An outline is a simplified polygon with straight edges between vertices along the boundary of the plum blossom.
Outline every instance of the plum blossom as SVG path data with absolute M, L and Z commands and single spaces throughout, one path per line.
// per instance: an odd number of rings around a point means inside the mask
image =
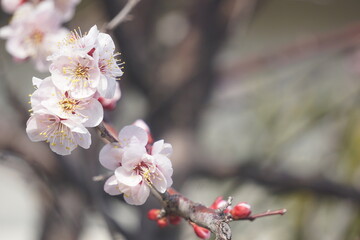
M 119 66 L 119 60 L 115 58 L 120 54 L 114 53 L 115 49 L 115 45 L 110 35 L 103 33 L 99 33 L 98 40 L 98 47 L 97 51 L 99 52 L 99 62 L 98 62 L 101 74 L 102 79 L 100 83 L 101 83 L 99 90 L 100 94 L 105 98 L 113 98 L 115 92 L 116 86 L 115 86 L 117 78 L 123 75 L 123 72 Z
M 63 20 L 66 21 L 70 20 L 73 17 L 76 5 L 80 3 L 81 0 L 54 0 L 55 6 L 61 13 L 63 17 Z
M 88 33 L 83 34 L 80 28 L 76 30 L 71 31 L 65 38 L 60 41 L 55 52 L 47 58 L 49 61 L 53 61 L 57 58 L 61 56 L 68 55 L 72 53 L 77 52 L 82 55 L 86 55 L 87 54 L 93 58 L 95 50 L 97 45 L 97 41 L 99 33 L 100 33 L 95 24 L 89 31 Z
M 54 84 L 59 88 L 65 91 L 69 91 L 74 98 L 80 98 L 93 96 L 97 93 L 100 97 L 109 99 L 114 98 L 116 87 L 116 81 L 123 73 L 118 64 L 117 54 L 114 53 L 115 45 L 109 34 L 99 33 L 96 24 L 86 34 L 82 34 L 80 30 L 71 32 L 59 45 L 58 50 L 47 58 L 53 63 L 50 66 L 50 72 L 52 73 Z
M 82 124 L 86 127 L 94 127 L 100 124 L 103 118 L 103 109 L 99 101 L 93 98 L 75 99 L 70 96 L 67 91 L 62 91 L 55 87 L 50 77 L 43 80 L 37 78 L 33 78 L 34 86 L 35 84 L 38 88 L 31 96 L 31 103 L 34 111 L 38 108 L 45 108 L 62 119 L 71 119 Z
M 114 171 L 114 175 L 109 178 L 105 183 L 104 190 L 111 195 L 118 195 L 123 193 L 126 202 L 133 205 L 141 205 L 146 201 L 150 193 L 150 188 L 153 187 L 158 191 L 162 193 L 173 184 L 171 177 L 173 173 L 172 165 L 168 157 L 172 154 L 172 149 L 171 145 L 166 143 L 162 140 L 155 142 L 150 152 L 146 148 L 148 141 L 148 133 L 143 129 L 136 126 L 125 126 L 120 132 L 118 137 L 119 142 L 105 145 L 100 154 L 100 161 L 103 166 Z
M 31 96 L 31 104 L 33 113 L 27 123 L 26 131 L 31 141 L 45 141 L 49 143 L 51 150 L 60 155 L 67 155 L 79 145 L 84 148 L 89 148 L 91 144 L 91 137 L 89 132 L 85 127 L 93 127 L 99 124 L 102 120 L 103 116 L 103 112 L 101 104 L 95 98 L 75 99 L 71 98 L 67 93 L 56 88 L 50 77 L 43 79 L 33 78 L 33 83 L 37 88 Z
M 44 71 L 48 69 L 49 64 L 46 60 L 47 56 L 51 54 L 56 49 L 57 43 L 68 34 L 68 30 L 61 28 L 62 18 L 61 14 L 56 9 L 52 1 L 43 1 L 36 5 L 29 3 L 22 4 L 16 11 L 9 25 L 5 26 L 0 29 L 0 37 L 6 39 L 6 49 L 14 58 L 23 60 L 30 58 L 35 62 L 36 68 L 40 71 Z
M 100 34 L 96 26 L 90 29 L 89 33 L 82 35 L 81 31 L 75 31 L 68 34 L 63 41 L 59 43 L 55 52 L 47 58 L 51 63 L 49 68 L 51 75 L 43 80 L 33 77 L 33 84 L 37 88 L 31 96 L 31 105 L 33 113 L 27 124 L 27 132 L 31 141 L 47 141 L 54 152 L 64 155 L 68 154 L 79 145 L 87 149 L 91 143 L 90 134 L 85 127 L 97 127 L 103 119 L 103 108 L 98 99 L 105 96 L 112 98 L 111 102 L 115 102 L 122 95 L 115 79 L 122 73 L 121 69 L 112 65 L 117 63 L 114 53 L 114 45 L 109 35 L 105 34 Z M 114 158 L 110 160 L 105 160 L 105 166 L 118 157 L 122 158 L 122 150 L 133 145 L 145 147 L 148 142 L 148 137 L 146 132 L 140 128 L 136 130 L 126 128 L 121 132 L 118 146 L 121 153 L 115 151 Z M 16 18 L 15 25 L 22 23 L 22 18 Z M 168 170 L 168 164 L 164 164 L 158 168 Z M 171 184 L 171 178 L 165 174 L 164 179 Z M 155 156 L 160 159 L 162 158 L 161 152 Z M 122 165 L 117 163 L 113 170 Z M 115 94 L 116 86 L 119 91 Z M 33 8 L 29 4 L 27 8 Z
M 95 94 L 98 88 L 100 79 L 100 71 L 97 65 L 97 61 L 92 57 L 88 55 L 82 55 L 75 52 L 75 53 L 58 57 L 53 62 L 50 66 L 50 71 L 52 75 L 52 80 L 55 86 L 64 91 L 68 91 L 71 96 L 75 98 L 83 98 L 90 97 Z
M 58 154 L 63 155 L 67 155 L 71 153 L 78 145 L 86 149 L 90 147 L 91 143 L 91 139 L 90 134 L 86 128 L 82 125 L 72 120 L 68 119 L 62 119 L 45 109 L 40 109 L 30 117 L 27 123 L 26 131 L 30 140 L 35 142 L 40 141 L 45 141 L 49 143 L 51 150 Z
M 113 97 L 112 98 L 108 98 L 100 97 L 98 99 L 99 101 L 102 105 L 104 109 L 110 110 L 114 110 L 116 106 L 117 102 L 121 97 L 121 92 L 118 81 L 117 83 L 116 81 L 115 93 Z
M 124 127 L 119 133 L 118 136 L 118 142 L 114 143 L 107 144 L 101 149 L 99 159 L 101 164 L 106 168 L 110 170 L 115 170 L 122 165 L 122 160 L 124 152 L 127 147 L 139 145 L 137 146 L 145 146 L 148 140 L 147 133 L 140 128 L 132 125 Z
M 1 6 L 3 10 L 7 13 L 14 13 L 17 8 L 22 4 L 27 1 L 25 0 L 1 0 Z
M 45 0 L 50 2 L 54 2 L 55 6 L 56 9 L 61 13 L 63 20 L 63 21 L 67 21 L 71 19 L 73 17 L 76 5 L 80 3 L 81 0 Z M 34 0 L 30 1 L 26 0 L 1 0 L 1 6 L 4 11 L 8 13 L 14 13 L 17 9 L 19 7 L 24 3 L 27 2 L 31 2 L 35 4 L 41 2 L 41 0 Z

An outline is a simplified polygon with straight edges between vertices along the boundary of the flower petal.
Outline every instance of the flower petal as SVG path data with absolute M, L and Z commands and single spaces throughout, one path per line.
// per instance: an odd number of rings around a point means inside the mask
M 122 193 L 123 192 L 119 191 L 118 184 L 118 182 L 114 174 L 110 178 L 108 178 L 104 185 L 104 191 L 110 195 L 115 196 L 113 195 L 118 195 Z
M 139 175 L 134 174 L 134 172 L 132 171 L 127 171 L 122 167 L 118 167 L 115 171 L 115 175 L 118 181 L 118 182 L 131 187 L 138 185 L 142 180 L 142 177 Z
M 26 129 L 27 134 L 31 141 L 35 142 L 39 141 L 43 141 L 47 139 L 46 138 L 44 135 L 40 134 L 43 130 L 46 127 L 41 125 L 44 125 L 40 119 L 39 120 L 39 115 L 35 114 L 28 119 Z
M 122 166 L 129 171 L 131 170 L 138 164 L 142 161 L 142 158 L 146 151 L 145 147 L 141 146 L 137 145 L 139 146 L 134 146 L 124 149 L 124 152 L 122 162 Z
M 154 143 L 152 149 L 152 155 L 161 154 L 162 154 L 168 157 L 169 156 L 172 154 L 173 150 L 172 145 L 168 143 L 164 143 L 164 140 L 159 140 Z
M 106 168 L 110 170 L 114 170 L 119 167 L 121 166 L 124 150 L 121 148 L 116 144 L 112 143 L 113 144 L 106 144 L 101 150 L 99 156 L 100 163 Z
M 138 145 L 144 146 L 147 144 L 148 140 L 148 136 L 146 132 L 146 131 L 139 127 L 131 125 L 125 127 L 120 131 L 119 136 L 119 142 L 121 147 L 124 147 L 135 144 L 140 144 Z
M 148 186 L 144 183 L 141 184 L 136 187 L 132 188 L 131 189 L 131 193 L 129 196 L 125 195 L 124 196 L 125 201 L 129 204 L 134 205 L 140 205 L 144 204 L 149 196 L 150 192 L 150 190 Z
M 151 179 L 152 182 L 155 187 L 159 192 L 164 193 L 168 187 L 167 180 L 165 176 L 163 174 L 158 168 L 157 171 L 153 174 L 155 174 L 155 177 Z
M 94 127 L 99 125 L 103 119 L 103 108 L 101 104 L 97 99 L 91 98 L 86 105 L 83 105 L 84 108 L 77 111 L 79 112 L 79 113 L 87 118 L 86 122 L 82 123 L 87 127 Z

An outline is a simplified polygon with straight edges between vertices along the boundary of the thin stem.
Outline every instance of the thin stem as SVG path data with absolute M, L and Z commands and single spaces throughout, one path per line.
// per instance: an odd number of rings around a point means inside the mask
M 128 0 L 128 1 L 121 11 L 108 23 L 105 27 L 107 31 L 112 30 L 116 27 L 121 23 L 126 20 L 126 18 L 130 12 L 136 5 L 136 4 L 140 2 L 140 0 Z
M 283 215 L 288 211 L 285 209 L 281 209 L 279 210 L 272 211 L 268 210 L 267 212 L 254 215 L 250 216 L 246 218 L 238 219 L 241 220 L 248 220 L 253 221 L 258 218 L 269 216 L 279 215 Z
M 96 128 L 100 131 L 101 135 L 101 137 L 106 139 L 107 140 L 112 143 L 114 142 L 118 142 L 118 140 L 114 137 L 113 136 L 106 128 L 103 122 L 101 122 Z
M 166 205 L 164 201 L 164 193 L 160 193 L 152 184 L 149 184 L 150 189 L 153 196 L 157 198 L 165 207 Z

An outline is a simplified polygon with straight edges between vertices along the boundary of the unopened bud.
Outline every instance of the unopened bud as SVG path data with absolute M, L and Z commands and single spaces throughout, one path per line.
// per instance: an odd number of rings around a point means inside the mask
M 150 211 L 149 209 L 148 215 L 147 213 L 148 219 L 155 221 L 159 219 L 160 213 L 161 210 L 159 209 L 151 209 Z
M 167 225 L 168 227 L 168 222 L 167 218 L 163 217 L 165 218 L 158 219 L 157 222 L 158 226 L 162 228 L 166 227 Z
M 209 239 L 211 235 L 211 234 L 210 230 L 207 229 L 199 226 L 195 224 L 192 224 L 194 231 L 199 238 L 204 239 Z
M 226 206 L 227 202 L 228 201 L 223 200 L 223 197 L 221 196 L 217 197 L 216 199 L 210 207 L 212 209 L 218 209 L 223 207 Z
M 248 203 L 242 202 L 240 203 L 239 203 L 235 206 L 231 210 L 230 212 L 233 218 L 233 219 L 237 220 L 238 219 L 247 218 L 251 213 L 251 207 Z
M 177 216 L 169 216 L 168 218 L 170 223 L 174 225 L 176 225 L 180 223 L 181 221 L 181 217 Z

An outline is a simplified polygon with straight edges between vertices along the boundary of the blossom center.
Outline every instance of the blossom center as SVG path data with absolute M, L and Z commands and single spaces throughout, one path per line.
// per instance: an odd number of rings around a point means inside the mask
M 65 39 L 63 43 L 64 43 L 65 46 L 70 45 L 72 45 L 78 42 L 83 36 L 79 27 L 78 31 L 75 29 L 72 31 L 70 33 Z
M 76 68 L 75 69 L 74 74 L 77 78 L 88 79 L 90 75 L 89 74 L 89 70 L 90 68 L 86 66 L 84 66 L 79 63 L 78 63 Z
M 35 29 L 30 35 L 29 37 L 32 42 L 36 45 L 37 45 L 41 44 L 44 38 L 44 33 L 41 31 L 37 29 Z
M 48 119 L 43 122 L 48 124 L 46 128 L 43 131 L 38 134 L 46 138 L 46 142 L 50 143 L 52 146 L 56 146 L 57 144 L 64 145 L 67 150 L 71 148 L 68 146 L 74 144 L 74 142 L 71 135 L 70 137 L 69 135 L 70 131 L 68 127 L 64 125 L 58 120 L 52 117 L 49 117 Z
M 111 71 L 111 67 L 114 62 L 114 58 L 112 57 L 108 58 L 110 59 L 101 59 L 99 62 L 99 68 L 101 73 L 105 74 L 109 71 Z
M 75 111 L 79 103 L 79 100 L 77 100 L 70 98 L 65 98 L 60 101 L 59 100 L 59 104 L 63 111 L 66 112 L 70 113 L 75 114 Z
M 152 185 L 152 179 L 156 178 L 155 177 L 154 174 L 153 174 L 155 170 L 155 166 L 152 165 L 144 162 L 140 162 L 139 164 L 135 166 L 134 170 L 137 174 L 142 176 L 143 179 L 148 183 Z
M 63 72 L 63 74 L 70 76 L 70 80 L 75 86 L 78 84 L 82 84 L 84 88 L 88 86 L 88 82 L 90 78 L 90 72 L 89 74 L 90 69 L 91 68 L 86 65 L 83 65 L 79 62 L 73 62 L 71 66 L 64 66 L 62 70 Z

